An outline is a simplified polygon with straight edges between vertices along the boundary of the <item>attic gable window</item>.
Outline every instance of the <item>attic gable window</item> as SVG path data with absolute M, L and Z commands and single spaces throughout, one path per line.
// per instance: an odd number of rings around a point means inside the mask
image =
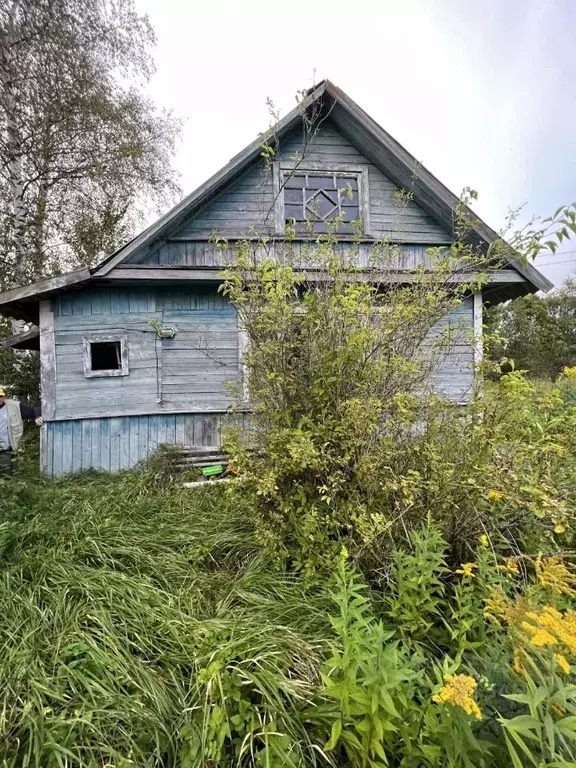
M 124 376 L 129 374 L 127 347 L 127 336 L 108 336 L 98 335 L 83 339 L 84 363 L 84 372 L 86 378 L 117 376 Z
M 283 180 L 284 224 L 291 226 L 298 232 L 326 233 L 335 229 L 334 221 L 340 219 L 335 231 L 339 234 L 353 234 L 362 228 L 361 189 L 361 173 L 350 173 L 334 171 L 320 170 L 312 171 L 283 172 Z

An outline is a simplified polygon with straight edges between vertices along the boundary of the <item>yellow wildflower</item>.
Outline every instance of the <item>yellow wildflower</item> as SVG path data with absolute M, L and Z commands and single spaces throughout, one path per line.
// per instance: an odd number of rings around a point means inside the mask
M 575 596 L 576 592 L 573 588 L 576 583 L 576 577 L 566 566 L 560 557 L 542 558 L 540 555 L 535 562 L 536 575 L 541 585 L 557 593 Z
M 557 522 L 554 528 L 554 533 L 559 534 L 563 534 L 566 530 L 564 525 L 563 524 L 559 522 L 558 524 Z
M 474 563 L 462 563 L 460 568 L 455 571 L 456 574 L 460 574 L 466 576 L 474 576 L 473 570 L 478 566 Z
M 484 611 L 483 610 L 484 617 L 490 620 L 501 627 L 501 621 L 508 621 L 510 613 L 510 603 L 500 586 L 491 591 L 489 597 L 485 600 Z
M 571 655 L 576 655 L 576 612 L 572 611 L 568 611 L 563 613 L 548 605 L 536 613 L 527 613 L 526 617 L 533 621 L 537 622 L 543 627 L 554 635 L 558 643 L 564 646 Z
M 479 538 L 479 542 L 481 546 L 481 547 L 485 549 L 489 547 L 489 539 L 487 535 L 486 534 L 482 534 Z
M 555 645 L 557 641 L 555 636 L 545 629 L 541 628 L 535 627 L 527 622 L 522 622 L 521 627 L 528 632 L 532 636 L 528 639 L 531 645 L 538 648 L 550 645 Z
M 563 378 L 572 379 L 576 379 L 576 366 L 569 367 L 567 366 L 563 368 L 562 375 Z
M 570 674 L 571 670 L 571 666 L 565 656 L 559 653 L 555 653 L 554 657 L 562 671 L 566 674 Z
M 472 715 L 479 720 L 482 719 L 481 711 L 478 705 L 473 698 L 477 683 L 473 677 L 461 674 L 459 675 L 444 675 L 444 681 L 445 685 L 440 689 L 439 693 L 433 696 L 433 701 L 440 704 L 448 704 L 461 707 L 467 714 Z
M 506 557 L 503 565 L 498 565 L 497 569 L 505 573 L 512 575 L 517 575 L 520 573 L 517 561 L 517 559 L 513 557 Z
M 491 501 L 498 501 L 502 499 L 503 499 L 504 495 L 502 492 L 492 489 L 494 490 L 490 490 L 487 494 L 487 499 Z

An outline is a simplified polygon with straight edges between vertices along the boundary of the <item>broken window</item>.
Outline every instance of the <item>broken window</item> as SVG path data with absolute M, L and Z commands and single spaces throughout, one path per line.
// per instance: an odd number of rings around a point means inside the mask
M 109 376 L 120 376 L 128 374 L 127 346 L 127 337 L 114 338 L 106 337 L 84 338 L 84 368 L 86 377 Z

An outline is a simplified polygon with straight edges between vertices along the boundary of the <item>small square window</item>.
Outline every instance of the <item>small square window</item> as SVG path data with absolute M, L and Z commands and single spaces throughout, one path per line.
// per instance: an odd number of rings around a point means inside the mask
M 91 362 L 91 368 L 92 372 L 106 370 L 121 370 L 121 346 L 120 341 L 112 341 L 110 342 L 90 342 Z
M 84 370 L 86 378 L 112 376 L 121 376 L 128 375 L 127 337 L 93 337 L 84 339 Z

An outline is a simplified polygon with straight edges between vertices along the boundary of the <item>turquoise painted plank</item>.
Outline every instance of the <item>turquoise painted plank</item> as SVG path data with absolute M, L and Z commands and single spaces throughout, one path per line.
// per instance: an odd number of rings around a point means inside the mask
M 72 314 L 75 316 L 91 315 L 91 297 L 81 292 L 71 298 L 72 305 Z
M 119 289 L 111 289 L 110 294 L 110 313 L 113 315 L 119 314 L 120 310 Z
M 60 470 L 61 474 L 70 473 L 72 468 L 72 422 L 68 422 L 61 425 L 61 428 L 58 437 L 61 444 L 60 451 Z
M 82 467 L 82 421 L 72 421 L 72 460 L 71 471 L 76 472 L 80 471 Z
M 52 422 L 47 425 L 51 434 L 52 446 L 52 460 L 51 469 L 49 473 L 52 476 L 60 476 L 63 472 L 63 438 L 62 440 L 63 424 L 60 422 Z
M 147 450 L 149 455 L 154 452 L 157 448 L 159 443 L 158 438 L 158 421 L 156 416 L 150 416 L 148 423 L 148 443 Z
M 111 311 L 110 300 L 110 290 L 100 291 L 100 298 L 101 304 L 102 314 L 106 316 L 110 315 Z
M 183 414 L 175 414 L 175 436 L 174 440 L 175 444 L 182 445 L 186 444 L 185 431 L 185 426 L 186 416 Z
M 105 471 L 109 471 L 111 467 L 110 460 L 110 418 L 99 419 L 99 445 L 100 449 L 99 468 Z
M 194 425 L 195 427 L 194 416 L 191 414 L 186 414 L 184 417 L 184 445 L 190 446 L 194 445 Z
M 163 414 L 153 417 L 157 420 L 158 438 L 158 445 L 167 444 L 167 429 L 166 416 Z
M 119 461 L 120 469 L 127 469 L 131 466 L 130 455 L 130 423 L 131 419 L 128 417 L 122 417 L 120 420 L 120 427 L 119 446 L 120 454 Z
M 72 451 L 73 447 L 72 442 L 72 422 L 64 422 L 58 435 L 58 439 L 61 443 L 60 450 L 60 474 L 65 474 L 72 471 Z
M 165 414 L 166 427 L 165 442 L 170 445 L 176 444 L 176 416 L 171 414 Z
M 101 433 L 100 426 L 100 420 L 95 419 L 88 420 L 90 427 L 90 467 L 94 469 L 99 469 L 100 463 L 100 437 Z
M 102 296 L 100 292 L 95 291 L 92 295 L 91 310 L 91 314 L 96 315 L 102 315 Z
M 91 420 L 84 420 L 81 422 L 82 426 L 82 438 L 81 461 L 81 466 L 83 470 L 89 469 L 93 466 L 92 461 L 92 424 Z
M 142 416 L 138 417 L 138 456 L 139 460 L 144 460 L 148 456 L 149 446 L 149 416 Z
M 139 417 L 133 417 L 129 419 L 129 466 L 132 467 L 138 463 L 139 459 L 139 427 L 140 421 Z
M 120 468 L 120 446 L 121 424 L 121 418 L 117 417 L 110 418 L 110 471 L 118 471 Z
M 47 422 L 44 428 L 44 438 L 41 442 L 43 453 L 41 460 L 45 473 L 49 476 L 53 476 L 53 460 L 54 438 L 53 422 Z

